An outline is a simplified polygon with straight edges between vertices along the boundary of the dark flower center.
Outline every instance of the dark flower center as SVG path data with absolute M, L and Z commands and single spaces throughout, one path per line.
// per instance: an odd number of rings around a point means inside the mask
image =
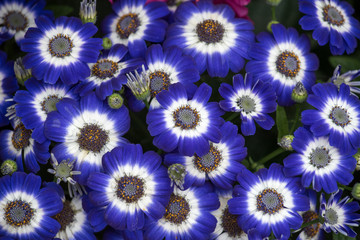
M 61 226 L 60 231 L 64 231 L 68 225 L 69 226 L 75 220 L 74 215 L 75 215 L 75 211 L 72 209 L 70 201 L 66 200 L 65 201 L 63 204 L 63 208 L 62 211 L 53 217 L 55 220 L 59 222 Z
M 151 97 L 156 97 L 157 94 L 163 90 L 168 90 L 168 89 L 170 82 L 169 75 L 166 73 L 161 71 L 157 71 L 155 72 L 154 72 L 149 75 L 150 83 L 150 87 Z
M 27 18 L 20 12 L 16 11 L 10 11 L 4 18 L 4 25 L 9 29 L 17 31 L 24 30 L 25 30 L 28 24 Z
M 256 108 L 256 105 L 255 100 L 248 96 L 241 96 L 236 102 L 238 106 L 240 109 L 240 111 L 246 113 L 246 114 L 254 112 Z
M 313 224 L 304 228 L 304 231 L 308 238 L 312 238 L 319 232 L 320 228 L 320 223 L 316 223 L 314 224 Z M 302 216 L 304 224 L 307 223 L 308 223 L 316 219 L 318 219 L 318 217 L 317 213 L 311 210 L 308 211 L 302 214 Z
M 6 220 L 7 224 L 12 226 L 15 227 L 19 227 L 27 225 L 29 225 L 33 216 L 34 216 L 34 209 L 31 208 L 30 204 L 24 201 L 20 200 L 16 200 L 8 203 L 4 209 L 4 219 Z
M 293 78 L 296 77 L 296 76 L 300 70 L 300 61 L 297 55 L 296 56 L 293 52 L 285 51 L 284 51 L 277 57 L 276 64 L 277 71 L 287 77 Z
M 345 20 L 342 14 L 339 10 L 334 7 L 330 5 L 326 5 L 323 9 L 323 17 L 324 21 L 325 21 L 332 25 L 341 26 L 344 24 Z
M 284 207 L 283 202 L 283 198 L 281 194 L 279 194 L 276 190 L 268 188 L 265 188 L 257 197 L 257 208 L 259 211 L 263 211 L 265 213 L 272 214 L 276 213 L 282 209 Z
M 319 169 L 322 168 L 326 167 L 331 161 L 332 160 L 329 154 L 329 150 L 327 148 L 323 147 L 318 147 L 314 149 L 313 149 L 311 153 L 310 154 L 310 164 Z
M 126 176 L 121 178 L 118 182 L 118 187 L 116 191 L 117 195 L 117 197 L 123 199 L 126 203 L 130 203 L 137 202 L 144 194 L 144 183 L 143 179 L 136 177 L 130 177 Z
M 60 98 L 56 95 L 51 95 L 47 97 L 40 103 L 43 111 L 47 114 L 53 111 L 55 111 L 57 110 L 56 105 L 62 98 Z
M 330 224 L 331 225 L 337 224 L 338 222 L 338 215 L 336 211 L 330 208 L 325 211 L 325 215 L 324 217 L 326 222 Z
M 334 106 L 330 114 L 329 113 L 329 117 L 333 122 L 334 123 L 339 126 L 344 127 L 350 123 L 350 117 L 346 110 L 345 109 L 338 106 Z
M 130 34 L 135 33 L 140 25 L 140 21 L 137 15 L 138 14 L 130 13 L 129 14 L 123 15 L 119 20 L 116 26 L 116 31 L 121 39 L 126 39 L 128 38 Z
M 26 129 L 22 122 L 15 127 L 12 137 L 12 143 L 14 147 L 18 150 L 23 149 L 21 148 L 27 147 L 30 143 L 29 139 L 30 140 L 32 132 L 32 130 Z
M 199 171 L 208 173 L 214 171 L 219 165 L 222 159 L 221 152 L 215 147 L 211 144 L 210 143 L 210 148 L 209 152 L 205 155 L 201 157 L 200 157 L 196 154 L 195 153 L 193 161 L 195 166 Z
M 61 33 L 62 34 L 58 34 L 49 41 L 49 51 L 52 56 L 60 57 L 61 58 L 70 55 L 73 47 L 74 47 L 73 42 L 68 36 Z
M 167 206 L 166 206 L 164 218 L 169 221 L 176 224 L 180 224 L 186 220 L 188 215 L 190 211 L 190 208 L 188 203 L 186 199 L 180 196 L 173 194 L 171 194 L 169 202 Z
M 207 19 L 196 26 L 196 32 L 200 41 L 203 42 L 210 44 L 208 43 L 215 43 L 220 42 L 223 38 L 225 30 L 222 24 L 221 24 L 216 20 Z
M 105 59 L 100 59 L 102 60 L 98 60 L 96 64 L 94 64 L 91 70 L 92 75 L 94 75 L 101 79 L 111 78 L 115 76 L 114 75 L 119 68 L 118 63 L 115 62 L 111 60 Z
M 182 129 L 195 129 L 198 124 L 200 120 L 200 116 L 198 112 L 194 109 L 193 109 L 188 105 L 180 107 L 177 110 L 173 112 L 173 119 L 175 123 L 175 126 L 177 126 L 181 128 Z
M 237 222 L 237 216 L 230 213 L 228 207 L 226 207 L 223 212 L 222 216 L 221 217 L 221 225 L 223 228 L 225 233 L 226 231 L 230 237 L 234 238 L 238 238 L 243 232 L 243 231 L 239 226 Z
M 80 135 L 77 141 L 79 144 L 81 149 L 94 152 L 99 152 L 102 148 L 107 142 L 109 138 L 108 133 L 98 126 L 99 125 L 93 124 L 89 124 L 80 129 Z

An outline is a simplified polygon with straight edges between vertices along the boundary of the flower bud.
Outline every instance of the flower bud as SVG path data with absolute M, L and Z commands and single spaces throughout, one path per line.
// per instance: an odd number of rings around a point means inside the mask
M 109 106 L 113 109 L 117 109 L 121 108 L 121 107 L 123 104 L 123 100 L 122 96 L 118 93 L 113 93 L 112 95 L 108 96 L 107 101 Z
M 8 175 L 12 175 L 17 169 L 17 163 L 15 161 L 11 160 L 8 160 L 4 161 L 1 165 L 0 169 L 1 173 L 3 176 Z
M 171 179 L 171 186 L 175 185 L 174 184 L 174 183 L 181 189 L 183 189 L 184 179 L 186 175 L 186 171 L 185 166 L 184 166 L 180 164 L 173 164 L 169 166 L 168 171 L 169 178 Z
M 292 93 L 291 97 L 294 102 L 300 103 L 305 102 L 308 96 L 307 91 L 304 86 L 301 82 L 297 82 L 296 85 L 293 90 Z
M 79 14 L 81 19 L 83 23 L 86 23 L 91 22 L 95 24 L 97 16 L 96 7 L 96 0 L 83 0 L 80 4 L 80 12 Z
M 112 43 L 110 39 L 105 37 L 104 39 L 103 37 L 103 44 L 102 45 L 104 49 L 110 49 L 112 47 Z
M 294 137 L 293 135 L 286 135 L 284 136 L 283 136 L 278 144 L 280 147 L 287 151 L 292 151 L 293 149 L 291 144 L 292 144 Z
M 24 60 L 20 57 L 18 58 L 17 58 L 14 64 L 14 71 L 19 84 L 23 86 L 24 86 L 24 82 L 28 79 L 32 77 L 31 70 L 32 69 L 26 69 L 23 64 L 22 60 Z
M 147 74 L 144 66 L 143 64 L 141 74 L 140 74 L 136 71 L 135 70 L 135 75 L 132 73 L 127 74 L 127 78 L 128 80 L 126 85 L 129 87 L 135 97 L 139 100 L 143 101 L 147 99 L 150 95 L 150 85 L 149 87 L 150 81 L 149 77 Z
M 281 2 L 283 0 L 266 0 L 266 3 L 269 5 L 274 6 L 278 6 Z
M 360 183 L 355 183 L 354 185 L 351 193 L 353 197 L 354 198 L 358 200 L 360 200 Z

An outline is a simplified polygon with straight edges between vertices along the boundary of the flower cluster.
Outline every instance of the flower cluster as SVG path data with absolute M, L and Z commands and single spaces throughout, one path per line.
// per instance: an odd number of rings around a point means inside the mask
M 356 1 L 334 0 L 253 1 L 249 0 L 83 0 L 79 3 L 72 0 L 55 1 L 37 0 L 0 0 L 0 239 L 9 240 L 162 239 L 199 240 L 214 239 L 233 240 L 296 239 L 317 240 L 343 237 L 356 238 L 360 231 L 359 181 L 360 177 L 360 68 L 358 42 L 360 31 Z

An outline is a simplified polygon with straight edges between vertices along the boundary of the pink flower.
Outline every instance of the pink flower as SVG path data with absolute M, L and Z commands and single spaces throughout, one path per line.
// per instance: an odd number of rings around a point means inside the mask
M 249 4 L 252 1 L 250 0 L 213 0 L 214 4 L 228 4 L 234 11 L 237 17 L 244 18 L 250 20 L 250 19 L 248 16 L 248 10 L 245 6 Z

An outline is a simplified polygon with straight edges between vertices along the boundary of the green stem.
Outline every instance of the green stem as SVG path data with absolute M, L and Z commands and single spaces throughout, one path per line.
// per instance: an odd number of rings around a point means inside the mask
M 229 121 L 230 121 L 237 117 L 239 117 L 239 112 L 235 112 L 231 115 L 226 119 L 224 120 Z
M 148 101 L 147 100 L 146 98 L 143 102 L 144 102 L 147 109 L 148 111 L 150 106 Z
M 279 148 L 269 154 L 258 161 L 256 162 L 258 165 L 263 164 L 277 156 L 282 153 L 286 151 L 285 150 L 281 148 Z
M 320 219 L 318 218 L 316 219 L 315 219 L 309 222 L 305 223 L 303 223 L 303 225 L 301 227 L 302 229 L 312 225 L 313 224 L 315 224 L 320 222 Z
M 352 188 L 341 184 L 339 184 L 339 187 L 344 189 L 345 190 L 352 191 Z
M 293 134 L 293 133 L 298 122 L 300 115 L 299 117 L 300 113 L 300 105 L 298 104 L 296 104 L 296 110 L 295 119 L 290 131 L 289 134 Z
M 275 21 L 276 21 L 276 7 L 274 6 L 272 6 L 272 20 Z

